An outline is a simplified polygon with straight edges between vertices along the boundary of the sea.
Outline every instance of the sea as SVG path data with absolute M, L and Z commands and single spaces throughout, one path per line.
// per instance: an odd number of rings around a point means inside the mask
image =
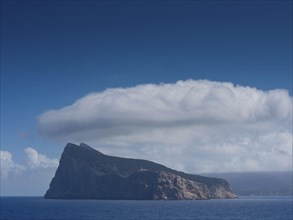
M 224 200 L 200 200 L 178 201 L 154 201 L 96 200 L 46 200 L 41 197 L 1 197 L 1 220 L 210 220 L 293 220 L 292 212 L 293 206 L 293 202 L 292 197 L 239 197 L 238 199 Z

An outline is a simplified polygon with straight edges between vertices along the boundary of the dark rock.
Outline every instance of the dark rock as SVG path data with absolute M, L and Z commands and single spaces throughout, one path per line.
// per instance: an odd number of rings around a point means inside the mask
M 70 143 L 66 145 L 61 157 L 59 166 L 54 177 L 51 182 L 50 187 L 46 193 L 44 198 L 51 199 L 123 199 L 146 200 L 167 200 L 190 199 L 214 199 L 235 198 L 235 196 L 226 180 L 217 178 L 212 178 L 196 175 L 188 174 L 176 171 L 159 164 L 145 160 L 122 158 L 105 155 L 83 143 L 79 146 Z

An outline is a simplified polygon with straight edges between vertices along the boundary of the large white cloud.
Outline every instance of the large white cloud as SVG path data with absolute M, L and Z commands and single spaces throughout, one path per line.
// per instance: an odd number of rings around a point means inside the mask
M 215 82 L 204 80 L 188 80 L 170 84 L 148 84 L 127 88 L 115 88 L 90 94 L 78 100 L 71 105 L 61 109 L 49 111 L 39 116 L 38 120 L 41 134 L 50 137 L 73 142 L 86 142 L 98 147 L 105 152 L 123 156 L 151 159 L 181 170 L 192 172 L 256 171 L 271 170 L 292 170 L 292 99 L 286 90 L 279 89 L 264 91 L 249 87 L 236 86 L 231 83 Z

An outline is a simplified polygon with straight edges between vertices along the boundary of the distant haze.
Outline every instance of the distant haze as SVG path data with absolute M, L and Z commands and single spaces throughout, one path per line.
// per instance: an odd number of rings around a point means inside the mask
M 208 176 L 225 178 L 230 184 L 233 190 L 237 195 L 242 196 L 293 196 L 293 186 L 292 171 L 285 172 L 269 172 L 233 173 L 211 174 L 203 174 Z

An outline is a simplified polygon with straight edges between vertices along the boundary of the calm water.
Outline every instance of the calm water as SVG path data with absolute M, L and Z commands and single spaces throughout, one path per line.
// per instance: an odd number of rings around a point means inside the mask
M 292 220 L 292 197 L 244 197 L 234 200 L 218 200 L 196 201 L 110 201 L 88 200 L 45 200 L 39 197 L 1 197 L 1 220 L 31 220 L 38 219 L 43 220 L 47 219 L 54 220 L 60 219 L 61 220 L 93 220 L 95 219 L 108 220 L 112 219 L 117 220 L 129 219 L 128 220 L 188 220 L 194 219 L 205 220 L 211 219 L 220 220 L 227 219 L 236 220 L 255 220 L 259 219 L 264 220 Z

